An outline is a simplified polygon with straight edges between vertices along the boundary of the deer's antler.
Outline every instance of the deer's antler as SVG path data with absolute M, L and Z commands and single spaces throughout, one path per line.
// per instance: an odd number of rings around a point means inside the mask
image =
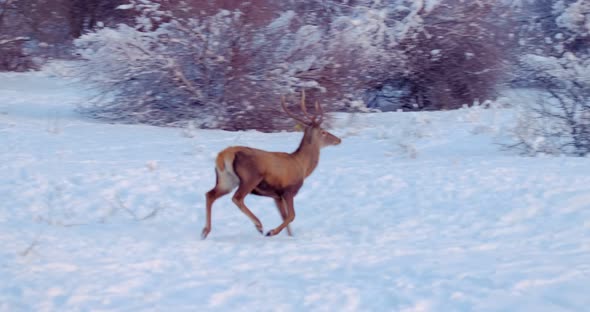
M 321 125 L 322 121 L 323 123 L 324 113 L 323 109 L 320 104 L 319 101 L 316 100 L 315 104 L 316 116 L 313 118 L 317 118 L 319 117 L 319 121 L 314 119 L 314 121 L 317 125 Z
M 306 125 L 310 123 L 300 118 L 288 110 L 286 105 L 284 96 L 281 96 L 281 105 L 283 109 L 288 116 L 301 123 Z
M 323 110 L 320 105 L 318 101 L 316 101 L 315 106 L 315 113 L 313 116 L 308 113 L 305 102 L 306 98 L 305 94 L 305 90 L 303 88 L 301 96 L 301 109 L 307 121 L 297 116 L 291 112 L 287 109 L 284 96 L 281 97 L 281 104 L 284 110 L 290 117 L 303 124 L 308 125 L 314 125 L 318 126 L 322 123 L 324 115 Z
M 311 123 L 313 123 L 314 119 L 314 117 L 308 114 L 306 107 L 305 98 L 306 100 L 305 91 L 306 90 L 302 89 L 301 100 L 301 108 L 305 116 L 309 121 Z

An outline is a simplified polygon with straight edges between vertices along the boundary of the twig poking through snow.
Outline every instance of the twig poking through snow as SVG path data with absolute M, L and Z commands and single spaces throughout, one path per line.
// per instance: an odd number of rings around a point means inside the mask
M 39 244 L 39 236 L 37 236 L 30 244 L 26 249 L 19 253 L 22 257 L 26 257 L 27 256 L 32 252 L 33 252 L 35 247 Z
M 118 208 L 119 208 L 126 212 L 136 221 L 143 221 L 149 219 L 150 219 L 156 216 L 162 208 L 160 205 L 159 205 L 146 215 L 142 217 L 138 216 L 135 212 L 127 207 L 123 202 L 119 196 L 116 196 L 115 198 Z

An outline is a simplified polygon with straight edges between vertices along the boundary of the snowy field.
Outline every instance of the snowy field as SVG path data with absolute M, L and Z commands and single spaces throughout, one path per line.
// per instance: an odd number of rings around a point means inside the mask
M 214 184 L 213 158 L 225 146 L 238 144 L 288 152 L 295 149 L 302 134 L 208 131 L 105 124 L 82 118 L 74 112 L 74 105 L 84 100 L 84 91 L 63 80 L 40 73 L 0 74 L 0 296 L 0 311 L 589 311 L 590 302 L 590 159 L 558 157 L 524 158 L 501 150 L 496 143 L 511 118 L 507 109 L 471 109 L 432 113 L 394 113 L 340 117 L 333 132 L 343 137 L 343 145 L 324 149 L 319 167 L 307 181 L 295 201 L 297 216 L 292 226 L 294 238 L 283 233 L 271 238 L 260 236 L 250 221 L 231 202 L 230 195 L 217 201 L 213 208 L 213 229 L 207 240 L 199 240 L 204 221 L 204 195 Z M 268 231 L 280 223 L 273 200 L 250 196 L 246 201 Z

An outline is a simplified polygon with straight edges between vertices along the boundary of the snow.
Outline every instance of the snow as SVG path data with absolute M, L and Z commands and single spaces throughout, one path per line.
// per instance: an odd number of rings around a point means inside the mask
M 544 72 L 550 77 L 560 78 L 566 81 L 570 81 L 585 84 L 590 84 L 590 59 L 579 58 L 572 53 L 566 52 L 561 58 L 552 57 L 548 57 L 532 54 L 527 54 L 520 58 L 521 60 L 530 67 Z
M 280 16 L 271 22 L 267 27 L 267 28 L 272 29 L 283 29 L 289 27 L 296 15 L 295 11 L 289 10 L 288 11 L 282 12 Z
M 336 115 L 333 132 L 343 138 L 343 144 L 323 150 L 319 167 L 307 181 L 295 201 L 297 216 L 292 226 L 295 236 L 263 237 L 226 196 L 213 206 L 213 229 L 207 240 L 199 240 L 204 221 L 204 193 L 214 185 L 213 159 L 218 151 L 229 145 L 248 145 L 271 150 L 290 151 L 296 147 L 301 133 L 262 134 L 254 131 L 238 132 L 106 124 L 78 117 L 73 106 L 85 100 L 86 90 L 70 82 L 44 73 L 0 74 L 0 246 L 0 311 L 75 311 L 80 310 L 143 311 L 304 311 L 583 311 L 590 303 L 590 170 L 589 158 L 548 157 L 526 158 L 502 151 L 496 143 L 513 120 L 510 109 L 465 109 L 445 112 Z M 251 196 L 245 200 L 267 230 L 279 224 L 279 217 L 272 200 Z
M 135 7 L 134 6 L 133 4 L 123 4 L 125 5 L 120 5 L 115 9 L 124 10 L 129 10 Z
M 557 17 L 556 21 L 559 26 L 566 28 L 577 33 L 581 36 L 586 36 L 590 35 L 590 4 L 586 1 L 582 0 L 578 0 L 567 5 L 562 1 L 558 1 L 554 6 L 554 11 L 562 14 Z

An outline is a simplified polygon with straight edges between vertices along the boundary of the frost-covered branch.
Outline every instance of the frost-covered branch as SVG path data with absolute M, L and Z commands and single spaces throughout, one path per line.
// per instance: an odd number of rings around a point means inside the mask
M 0 46 L 14 43 L 19 42 L 27 41 L 31 39 L 28 37 L 14 37 L 16 38 L 0 39 Z
M 525 154 L 534 155 L 538 153 L 561 154 L 583 156 L 590 154 L 590 81 L 585 73 L 590 73 L 590 58 L 579 58 L 570 53 L 566 53 L 563 57 L 544 57 L 536 55 L 530 55 L 523 57 L 523 62 L 535 73 L 537 82 L 549 96 L 533 103 L 529 107 L 525 107 L 518 124 L 514 131 L 516 144 L 514 146 L 520 149 Z

